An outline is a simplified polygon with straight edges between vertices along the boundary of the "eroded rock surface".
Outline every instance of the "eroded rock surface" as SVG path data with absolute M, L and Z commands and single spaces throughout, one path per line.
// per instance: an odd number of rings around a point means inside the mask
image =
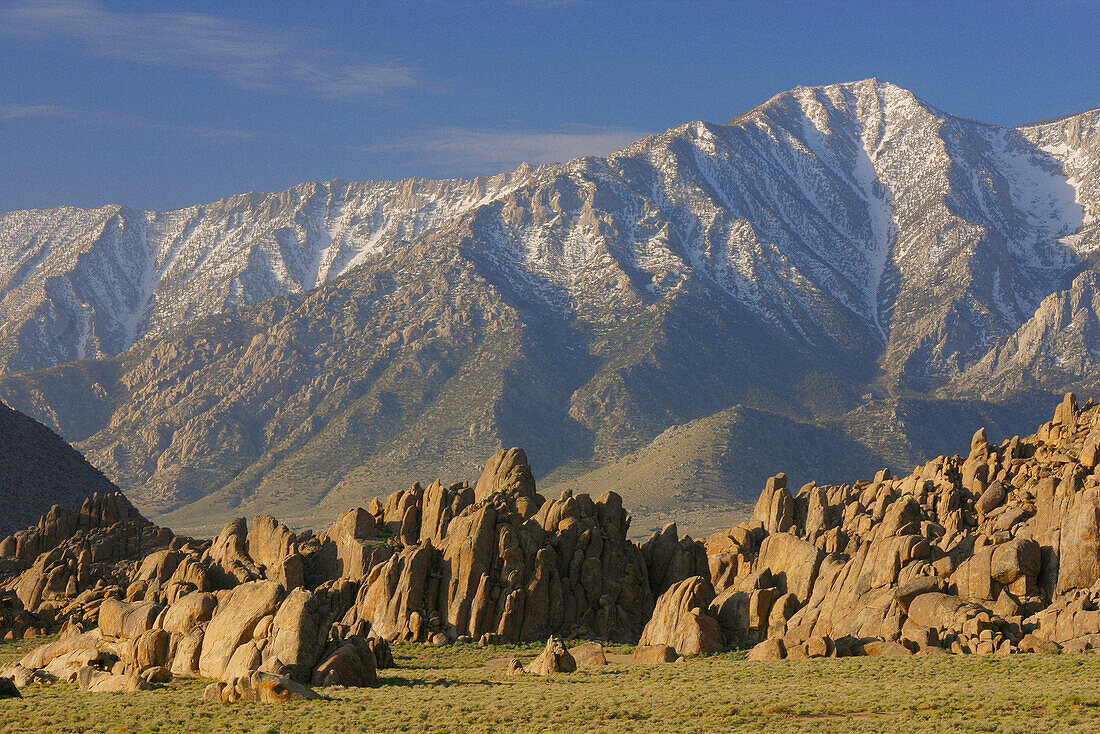
M 474 491 L 464 484 L 445 488 L 436 483 L 424 490 L 418 486 L 388 498 L 377 519 L 395 533 L 395 553 L 373 568 L 362 584 L 354 608 L 343 621 L 350 627 L 362 621 L 386 639 L 427 641 L 439 633 L 452 641 L 460 638 L 501 642 L 531 641 L 553 635 L 577 637 L 583 635 L 618 641 L 636 641 L 652 610 L 649 567 L 641 550 L 627 539 L 629 519 L 617 494 L 608 493 L 594 501 L 587 495 L 564 494 L 557 500 L 546 500 L 536 493 L 524 452 L 515 449 L 499 452 L 489 462 Z
M 55 506 L 34 527 L 0 540 L 0 628 L 8 638 L 59 629 L 60 637 L 0 672 L 18 684 L 71 680 L 87 690 L 139 690 L 177 676 L 207 675 L 220 681 L 207 692 L 210 700 L 292 700 L 310 686 L 376 686 L 377 671 L 393 665 L 389 641 L 506 643 L 549 640 L 529 672 L 560 672 L 607 662 L 598 641 L 567 650 L 564 639 L 636 642 L 635 663 L 671 662 L 740 645 L 755 659 L 1100 649 L 1100 408 L 1068 395 L 1035 435 L 990 445 L 983 430 L 974 435 L 967 456 L 939 457 L 900 479 L 883 470 L 871 480 L 840 486 L 807 485 L 792 494 L 781 474 L 767 482 L 751 519 L 699 543 L 668 524 L 640 546 L 628 539 L 630 519 L 614 492 L 597 498 L 568 492 L 551 501 L 537 494 L 525 453 L 511 448 L 492 457 L 477 483 L 416 485 L 342 514 L 324 533 L 296 533 L 270 517 L 233 520 L 210 542 L 180 537 L 147 521 L 119 494 L 93 495 L 76 513 Z
M 714 591 L 709 580 L 702 576 L 695 576 L 676 583 L 658 599 L 653 615 L 642 633 L 639 646 L 666 646 L 674 649 L 678 655 L 694 655 L 721 651 L 726 645 L 717 619 L 709 612 L 709 607 L 714 598 Z
M 651 581 L 662 591 L 708 568 L 701 542 L 678 537 L 674 525 L 655 534 L 643 548 L 627 539 L 630 521 L 617 494 L 608 493 L 598 499 L 567 493 L 552 501 L 538 495 L 524 451 L 510 448 L 492 457 L 474 489 L 467 484 L 414 486 L 340 515 L 324 533 L 295 533 L 269 516 L 231 521 L 210 542 L 181 538 L 144 520 L 121 495 L 95 496 L 76 514 L 55 507 L 36 527 L 0 542 L 7 568 L 2 621 L 13 631 L 62 629 L 62 638 L 27 655 L 13 676 L 47 675 L 68 681 L 84 675 L 87 690 L 137 688 L 178 676 L 200 675 L 221 681 L 215 700 L 254 700 L 253 673 L 275 675 L 304 686 L 376 686 L 378 669 L 393 666 L 388 640 L 448 643 L 456 641 L 517 642 L 551 638 L 536 667 L 547 672 L 575 669 L 576 663 L 559 639 L 581 637 L 636 642 L 654 610 Z M 601 647 L 587 656 L 589 665 L 604 660 Z
M 900 479 L 883 470 L 873 480 L 840 486 L 807 485 L 791 496 L 781 475 L 768 483 L 749 522 L 707 539 L 712 578 L 717 594 L 712 607 L 729 641 L 757 645 L 753 658 L 850 654 L 977 653 L 1012 652 L 1060 646 L 1073 650 L 1100 646 L 1100 592 L 1093 590 L 1100 579 L 1100 485 L 1095 447 L 1100 441 L 1100 410 L 1090 402 L 1082 406 L 1069 394 L 1035 435 L 989 445 L 984 429 L 975 433 L 967 456 L 939 457 Z
M 556 673 L 571 673 L 577 670 L 577 662 L 561 640 L 550 636 L 542 653 L 524 668 L 524 672 L 539 675 L 548 675 Z

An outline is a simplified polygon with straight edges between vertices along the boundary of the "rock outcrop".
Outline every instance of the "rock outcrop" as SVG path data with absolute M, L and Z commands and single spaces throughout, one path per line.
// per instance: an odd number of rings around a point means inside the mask
M 675 649 L 665 644 L 651 645 L 645 645 L 639 644 L 632 653 L 632 662 L 636 664 L 658 664 L 676 662 L 683 659 L 677 653 Z
M 319 695 L 311 689 L 284 676 L 260 671 L 255 671 L 238 677 L 228 682 L 216 682 L 209 685 L 203 695 L 205 701 L 225 704 L 240 701 L 270 703 L 283 703 L 295 701 L 320 699 Z
M 714 591 L 709 580 L 702 576 L 695 576 L 676 583 L 658 599 L 653 615 L 644 629 L 638 644 L 642 647 L 649 646 L 668 646 L 683 656 L 717 652 L 726 647 L 718 621 L 709 611 L 709 607 L 714 598 Z
M 463 639 L 504 642 L 530 641 L 554 635 L 570 637 L 585 635 L 617 641 L 636 641 L 652 610 L 648 564 L 640 549 L 628 540 L 629 519 L 618 496 L 610 492 L 596 500 L 568 492 L 549 502 L 536 493 L 524 452 L 513 448 L 493 456 L 473 492 L 467 485 L 415 487 L 388 499 L 375 518 L 394 533 L 395 554 L 373 568 L 361 586 L 354 608 L 344 620 L 349 627 L 362 622 L 387 639 L 428 641 L 438 634 L 448 641 Z
M 676 523 L 668 523 L 659 531 L 655 533 L 641 547 L 649 573 L 649 583 L 652 593 L 656 596 L 663 594 L 674 584 L 684 579 L 699 575 L 709 575 L 709 566 L 705 546 L 688 536 L 679 537 Z
M 578 669 L 590 667 L 599 667 L 607 665 L 608 663 L 603 645 L 595 640 L 577 645 L 569 649 L 569 653 L 573 658 Z
M 884 470 L 872 480 L 841 486 L 807 485 L 791 496 L 781 475 L 768 483 L 749 522 L 707 539 L 712 579 L 718 593 L 712 607 L 728 640 L 755 645 L 753 657 L 812 656 L 819 654 L 900 654 L 948 652 L 1012 652 L 1058 645 L 1072 650 L 1100 646 L 1100 595 L 1092 590 L 1100 579 L 1100 480 L 1094 447 L 1100 440 L 1100 407 L 1081 405 L 1069 394 L 1034 436 L 989 445 L 984 429 L 975 433 L 967 456 L 940 457 L 898 480 Z
M 377 667 L 393 664 L 386 641 L 354 634 L 368 631 L 362 624 L 356 631 L 336 624 L 352 606 L 359 585 L 342 577 L 342 565 L 319 561 L 310 568 L 322 575 L 311 589 L 304 588 L 306 559 L 299 551 L 322 555 L 339 543 L 357 540 L 334 531 L 331 537 L 301 539 L 271 518 L 259 517 L 250 530 L 243 518 L 231 522 L 211 543 L 180 538 L 144 520 L 120 494 L 91 497 L 77 514 L 55 507 L 33 528 L 0 541 L 6 572 L 3 583 L 11 589 L 0 600 L 1 621 L 9 633 L 61 628 L 61 639 L 34 651 L 19 662 L 21 670 L 79 682 L 87 691 L 132 690 L 175 676 L 204 675 L 230 684 L 237 698 L 254 694 L 238 692 L 240 680 L 258 671 L 280 675 L 300 685 L 375 685 Z M 264 693 L 259 700 L 278 698 Z
M 562 641 L 551 636 L 548 640 L 543 652 L 534 660 L 522 669 L 527 673 L 541 675 L 548 675 L 556 673 L 571 673 L 576 671 L 578 666 L 576 661 Z
M 56 505 L 40 518 L 37 526 L 16 532 L 0 541 L 0 586 L 7 591 L 0 605 L 0 635 L 10 631 L 22 634 L 28 629 L 42 630 L 63 620 L 94 622 L 99 603 L 112 596 L 140 595 L 152 585 L 160 589 L 164 582 L 150 577 L 163 571 L 163 563 L 158 572 L 153 561 L 143 571 L 142 560 L 153 554 L 155 559 L 164 560 L 170 548 L 189 548 L 189 539 L 178 538 L 167 529 L 157 527 L 142 517 L 120 493 L 91 495 L 75 512 Z
M 1068 396 L 1035 435 L 990 445 L 983 430 L 975 434 L 967 456 L 940 457 L 900 479 L 883 469 L 873 480 L 840 486 L 806 485 L 792 495 L 782 474 L 767 482 L 751 519 L 700 544 L 667 525 L 640 546 L 628 540 L 630 519 L 614 492 L 598 498 L 566 492 L 554 501 L 537 494 L 525 453 L 515 448 L 494 455 L 477 483 L 417 485 L 343 514 L 323 534 L 296 533 L 270 517 L 232 520 L 212 541 L 194 541 L 150 524 L 119 494 L 94 495 L 76 512 L 53 507 L 35 527 L 0 540 L 0 625 L 9 638 L 60 629 L 60 636 L 0 672 L 18 683 L 69 680 L 86 690 L 140 690 L 175 676 L 204 676 L 220 681 L 206 692 L 209 700 L 291 700 L 312 696 L 309 686 L 374 686 L 380 669 L 393 666 L 390 641 L 512 643 L 548 639 L 538 660 L 510 671 L 547 674 L 607 663 L 599 641 L 568 649 L 562 640 L 579 638 L 636 643 L 635 663 L 671 662 L 740 645 L 753 660 L 842 656 L 1100 650 L 1100 407 Z
M 550 502 L 537 493 L 524 451 L 511 448 L 492 457 L 476 485 L 417 485 L 343 514 L 323 534 L 295 533 L 269 516 L 233 519 L 211 542 L 181 538 L 144 520 L 121 495 L 95 496 L 76 514 L 55 507 L 37 526 L 0 542 L 9 593 L 0 600 L 3 622 L 12 632 L 62 627 L 62 638 L 25 656 L 19 669 L 72 681 L 82 674 L 88 691 L 143 686 L 174 676 L 204 676 L 221 681 L 216 700 L 253 700 L 253 673 L 273 674 L 304 686 L 376 686 L 378 669 L 394 665 L 388 640 L 446 643 L 456 641 L 517 642 L 551 638 L 536 667 L 541 672 L 572 670 L 577 665 L 559 639 L 578 636 L 636 642 L 654 610 L 651 582 L 663 590 L 709 567 L 700 542 L 678 537 L 674 525 L 654 535 L 643 549 L 628 539 L 629 519 L 617 494 L 609 493 L 598 499 L 567 493 Z M 606 662 L 601 649 L 588 655 L 588 664 Z

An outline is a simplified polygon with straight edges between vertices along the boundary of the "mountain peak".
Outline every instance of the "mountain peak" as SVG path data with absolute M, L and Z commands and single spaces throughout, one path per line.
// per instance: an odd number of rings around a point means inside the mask
M 824 105 L 848 109 L 856 113 L 862 110 L 883 110 L 904 106 L 917 105 L 926 109 L 932 108 L 912 92 L 898 85 L 872 77 L 861 80 L 813 86 L 800 85 L 775 95 L 764 102 L 728 121 L 726 125 L 734 125 L 774 114 L 778 111 L 814 116 L 809 112 Z

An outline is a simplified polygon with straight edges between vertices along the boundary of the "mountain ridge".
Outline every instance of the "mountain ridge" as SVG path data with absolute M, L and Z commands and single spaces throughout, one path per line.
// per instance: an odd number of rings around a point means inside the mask
M 22 236 L 18 221 L 35 213 L 90 217 L 103 229 L 95 244 L 106 237 L 107 226 L 136 230 L 132 237 L 149 239 L 149 230 L 159 230 L 167 241 L 141 255 L 147 262 L 139 276 L 114 272 L 100 278 L 110 283 L 124 282 L 122 303 L 108 304 L 101 319 L 91 297 L 85 300 L 79 283 L 46 282 L 41 289 L 65 338 L 40 350 L 40 356 L 24 344 L 12 346 L 14 324 L 22 324 L 22 340 L 47 337 L 29 332 L 49 330 L 51 316 L 37 311 L 20 316 L 18 305 L 34 298 L 8 297 L 13 282 L 21 284 L 34 268 L 0 262 L 0 297 L 13 303 L 0 309 L 8 322 L 0 335 L 0 370 L 23 370 L 84 358 L 110 357 L 146 336 L 157 336 L 176 326 L 181 313 L 186 321 L 238 305 L 247 305 L 279 293 L 306 290 L 339 275 L 385 247 L 399 245 L 404 234 L 415 236 L 452 216 L 489 203 L 539 177 L 554 174 L 596 158 L 589 156 L 565 163 L 534 167 L 524 164 L 512 172 L 466 179 L 433 180 L 420 178 L 350 183 L 335 179 L 325 182 L 305 182 L 280 192 L 245 192 L 214 202 L 158 212 L 137 210 L 117 204 L 94 208 L 63 207 L 0 213 L 0 242 Z M 815 87 L 800 87 L 780 93 L 722 125 L 698 121 L 687 122 L 624 147 L 601 160 L 621 160 L 664 136 L 677 135 L 694 126 L 728 127 L 758 119 L 793 101 L 823 109 L 821 100 L 862 93 L 861 104 L 873 94 L 881 104 L 885 94 L 893 105 L 910 105 L 939 116 L 1000 130 L 1020 130 L 980 123 L 944 113 L 901 87 L 873 79 Z M 224 218 L 224 239 L 185 256 L 187 231 L 206 213 Z M 258 210 L 257 220 L 265 216 L 274 223 L 234 240 L 233 225 L 249 206 Z M 306 216 L 308 208 L 320 206 L 334 211 L 328 230 Z M 192 290 L 206 294 L 201 300 L 180 296 L 190 274 L 201 279 Z M 379 218 L 381 207 L 397 213 L 375 228 L 361 221 L 366 213 Z M 345 224 L 339 221 L 351 200 L 368 207 Z M 107 254 L 110 263 L 125 263 L 123 248 L 114 247 Z M 201 268 L 230 268 L 228 278 L 213 272 L 203 282 Z M 53 253 L 37 252 L 27 259 L 31 264 L 50 259 Z M 419 189 L 426 187 L 443 193 L 435 198 Z M 149 250 L 149 245 L 126 241 L 132 248 Z M 63 267 L 65 263 L 46 263 L 46 270 Z M 220 262 L 208 262 L 221 251 Z M 90 250 L 75 256 L 91 258 Z M 16 271 L 3 278 L 3 269 Z M 31 240 L 42 239 L 37 231 Z
M 898 400 L 999 412 L 1003 431 L 1026 428 L 1052 397 L 1090 381 L 1099 351 L 1091 276 L 1100 246 L 1100 135 L 1090 114 L 1028 128 L 1003 128 L 947 115 L 895 85 L 868 80 L 782 92 L 723 126 L 695 120 L 613 152 L 425 190 L 410 185 L 355 195 L 375 207 L 349 213 L 346 196 L 303 184 L 311 195 L 258 196 L 258 211 L 232 210 L 220 235 L 198 244 L 176 236 L 176 274 L 201 273 L 204 280 L 177 279 L 158 297 L 166 312 L 198 315 L 101 359 L 16 372 L 20 329 L 53 345 L 39 356 L 66 353 L 59 334 L 97 335 L 94 315 L 64 317 L 63 298 L 22 310 L 17 290 L 4 291 L 5 314 L 45 308 L 52 318 L 9 319 L 0 331 L 0 353 L 10 372 L 0 378 L 0 395 L 64 432 L 127 490 L 144 513 L 171 513 L 174 525 L 276 502 L 281 516 L 306 520 L 311 507 L 426 475 L 464 476 L 487 448 L 519 444 L 538 448 L 540 476 L 580 477 L 640 451 L 667 430 L 735 408 L 822 428 L 821 447 L 854 440 L 882 463 L 922 460 L 928 426 L 892 430 L 884 422 Z M 1032 357 L 1052 350 L 1062 330 L 1045 324 L 1074 324 L 1056 373 L 1031 380 Z M 735 499 L 758 489 L 727 473 L 713 492 Z M 299 199 L 321 212 L 337 212 L 327 230 Z M 965 408 L 917 412 L 963 420 Z M 52 287 L 93 282 L 55 274 Z M 349 266 L 320 285 L 308 273 L 333 272 Z M 108 253 L 126 239 L 101 243 Z M 70 324 L 50 337 L 48 325 Z M 301 290 L 271 294 L 289 283 Z M 23 267 L 32 276 L 50 267 Z

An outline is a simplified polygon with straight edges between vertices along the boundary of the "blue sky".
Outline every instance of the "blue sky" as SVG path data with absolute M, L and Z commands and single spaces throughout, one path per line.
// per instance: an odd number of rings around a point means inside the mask
M 943 110 L 1007 126 L 1100 106 L 1100 1 L 1056 2 L 588 2 L 564 0 L 489 2 L 96 2 L 92 0 L 0 0 L 0 209 L 120 203 L 139 208 L 163 208 L 205 202 L 247 190 L 281 190 L 304 180 L 466 176 L 511 169 L 521 161 L 543 162 L 611 151 L 632 140 L 694 118 L 722 122 L 790 87 L 878 77 L 904 86 Z

